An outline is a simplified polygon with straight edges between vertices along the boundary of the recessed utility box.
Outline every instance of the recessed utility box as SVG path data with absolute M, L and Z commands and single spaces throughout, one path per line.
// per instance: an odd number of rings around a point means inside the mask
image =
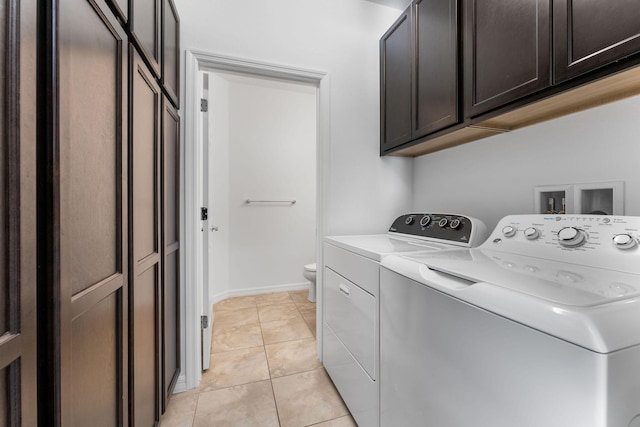
M 541 214 L 557 214 L 572 213 L 573 209 L 573 189 L 571 185 L 556 185 L 554 186 L 538 186 L 534 188 L 534 198 L 535 212 Z
M 576 208 L 576 213 L 589 214 L 614 215 L 624 215 L 624 183 L 621 181 L 612 182 L 581 184 L 574 184 L 574 199 Z
M 534 212 L 542 214 L 579 214 L 624 215 L 624 181 L 613 181 L 611 182 L 591 183 L 538 186 L 534 188 Z

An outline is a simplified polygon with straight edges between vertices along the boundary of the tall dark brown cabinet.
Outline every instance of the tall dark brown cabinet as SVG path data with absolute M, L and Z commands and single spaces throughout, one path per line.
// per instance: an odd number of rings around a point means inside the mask
M 59 0 L 44 7 L 39 32 L 39 83 L 37 171 L 38 175 L 37 193 L 38 289 L 38 390 L 25 383 L 23 394 L 31 393 L 30 406 L 50 426 L 156 426 L 180 372 L 179 347 L 179 281 L 177 209 L 165 208 L 165 201 L 179 205 L 179 116 L 173 109 L 173 126 L 167 121 L 170 135 L 163 139 L 163 93 L 160 69 L 161 38 L 160 1 L 127 0 Z M 20 218 L 27 227 L 37 209 L 25 203 Z M 36 100 L 28 98 L 35 91 L 24 90 L 24 115 Z M 34 362 L 25 348 L 20 365 Z M 26 127 L 23 134 L 25 150 L 32 128 Z M 177 52 L 178 24 L 173 27 L 174 46 Z M 30 256 L 26 239 L 19 256 Z M 35 278 L 24 277 L 20 283 L 31 283 L 35 293 Z M 171 80 L 174 95 L 179 82 Z M 28 334 L 24 334 L 23 345 L 29 344 Z M 28 180 L 22 194 L 29 195 Z M 167 229 L 175 230 L 166 241 Z M 23 313 L 35 313 L 24 305 Z M 24 60 L 36 61 L 33 53 Z M 29 161 L 28 150 L 22 158 Z M 33 177 L 36 164 L 29 171 Z
M 36 5 L 35 0 L 4 2 L 0 9 L 0 229 L 0 425 L 35 425 L 37 420 L 36 389 L 36 183 Z

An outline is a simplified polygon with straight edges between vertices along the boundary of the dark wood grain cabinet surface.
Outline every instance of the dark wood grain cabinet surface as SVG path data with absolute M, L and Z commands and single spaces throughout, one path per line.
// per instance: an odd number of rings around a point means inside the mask
M 37 317 L 36 294 L 37 289 L 36 180 L 36 149 L 38 141 L 36 133 L 37 79 L 36 73 L 37 5 L 36 0 L 24 0 L 12 2 L 3 2 L 0 10 L 0 118 L 0 336 L 0 426 L 37 426 L 37 364 L 36 323 Z
M 162 232 L 162 272 L 163 281 L 162 288 L 162 320 L 163 332 L 162 336 L 163 350 L 162 389 L 163 393 L 162 404 L 165 409 L 180 372 L 180 332 L 179 328 L 180 304 L 180 285 L 179 281 L 180 271 L 179 267 L 180 245 L 179 189 L 180 185 L 180 119 L 177 111 L 167 99 L 163 96 L 162 121 L 162 221 L 163 225 Z
M 128 37 L 104 1 L 63 0 L 58 3 L 59 20 L 58 41 L 59 51 L 59 150 L 57 183 L 59 199 L 59 225 L 60 351 L 61 425 L 115 425 L 126 422 L 127 305 L 128 267 L 126 256 L 128 248 L 127 195 L 127 55 Z
M 403 144 L 411 140 L 412 122 L 411 118 L 412 104 L 412 49 L 411 8 L 407 8 L 380 40 L 381 69 L 380 73 L 381 77 L 381 151 L 383 152 Z
M 458 21 L 458 0 L 415 0 L 380 40 L 381 67 L 381 153 L 459 122 L 458 63 L 459 28 Z
M 553 6 L 554 22 L 554 57 L 555 61 L 554 80 L 558 83 L 593 70 L 640 51 L 640 3 L 636 0 L 601 1 L 597 0 L 554 0 Z
M 551 21 L 550 0 L 464 0 L 464 46 L 465 117 L 473 117 L 550 86 L 551 82 L 550 64 L 551 54 L 550 34 L 551 30 Z
M 161 80 L 164 91 L 167 95 L 175 107 L 179 108 L 180 65 L 179 46 L 180 22 L 173 0 L 162 0 L 162 78 Z
M 418 138 L 458 123 L 460 114 L 458 103 L 458 46 L 459 42 L 458 19 L 458 0 L 416 0 L 413 5 L 414 15 L 414 37 L 413 84 L 412 139 Z
M 131 337 L 129 350 L 130 364 L 130 423 L 136 426 L 153 426 L 160 416 L 161 378 L 161 310 L 160 306 L 162 265 L 161 258 L 160 154 L 161 96 L 160 89 L 152 74 L 135 49 L 131 46 L 130 61 L 130 115 L 131 137 L 129 141 L 129 152 L 131 160 L 129 164 L 129 218 L 131 223 L 129 260 L 130 266 L 129 314 L 130 322 L 129 333 Z
M 161 78 L 161 57 L 162 53 L 161 40 L 161 11 L 162 9 L 161 0 L 129 0 L 129 28 L 132 38 L 144 59 L 150 67 L 156 77 Z

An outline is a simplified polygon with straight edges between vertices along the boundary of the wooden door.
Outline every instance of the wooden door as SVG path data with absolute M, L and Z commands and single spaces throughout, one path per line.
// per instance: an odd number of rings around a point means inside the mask
M 161 78 L 161 56 L 162 52 L 161 43 L 161 0 L 128 0 L 129 4 L 129 27 L 133 41 L 136 45 L 139 51 L 157 78 Z
M 179 109 L 179 75 L 180 64 L 179 45 L 179 30 L 180 26 L 179 17 L 176 9 L 173 0 L 163 0 L 162 17 L 162 84 L 165 92 L 175 107 Z
M 180 314 L 179 269 L 180 242 L 179 223 L 179 217 L 180 125 L 180 120 L 177 112 L 167 99 L 163 97 L 162 163 L 163 167 L 162 177 L 163 191 L 163 232 L 162 239 L 163 257 L 163 275 L 162 297 L 163 323 L 163 369 L 162 373 L 163 413 L 170 397 L 180 372 L 179 344 L 180 340 L 179 321 Z
M 465 116 L 471 117 L 501 106 L 542 89 L 550 86 L 550 24 L 550 0 L 465 0 L 464 25 L 464 46 Z
M 37 425 L 36 390 L 36 166 L 36 2 L 32 0 L 11 1 L 0 4 L 0 214 L 0 426 Z
M 414 4 L 414 32 L 415 36 L 413 88 L 412 138 L 415 139 L 455 124 L 459 122 L 458 93 L 458 0 L 416 0 Z
M 640 51 L 640 5 L 637 0 L 620 0 L 612 1 L 590 0 L 554 0 L 554 53 L 555 61 L 554 80 L 558 83 L 608 64 Z
M 412 122 L 411 118 L 412 100 L 412 73 L 411 8 L 407 8 L 394 24 L 382 37 L 380 41 L 380 61 L 381 65 L 380 76 L 381 82 L 380 91 L 381 113 L 380 146 L 381 154 L 411 140 Z
M 160 391 L 161 387 L 160 364 L 161 341 L 160 336 L 161 262 L 160 219 L 160 125 L 161 93 L 153 75 L 132 45 L 130 51 L 130 83 L 131 87 L 130 114 L 131 136 L 129 150 L 130 157 L 129 178 L 130 183 L 129 194 L 129 220 L 131 225 L 130 240 L 130 263 L 131 267 L 129 301 L 130 333 L 130 423 L 137 427 L 152 427 L 160 415 Z

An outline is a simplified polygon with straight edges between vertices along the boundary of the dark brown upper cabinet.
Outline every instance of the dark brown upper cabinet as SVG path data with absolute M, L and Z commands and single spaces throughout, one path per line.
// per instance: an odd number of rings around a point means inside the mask
M 415 0 L 383 37 L 380 43 L 381 65 L 381 149 L 382 153 L 406 143 L 458 123 L 460 118 L 459 110 L 458 51 L 458 0 Z
M 458 44 L 458 0 L 416 0 L 412 6 L 414 13 L 414 38 L 413 85 L 412 140 L 455 124 L 459 123 L 458 88 Z
M 176 9 L 173 0 L 163 0 L 162 19 L 163 24 L 162 39 L 162 85 L 165 92 L 175 107 L 179 109 L 179 69 L 180 65 L 179 46 L 179 17 Z
M 382 153 L 405 143 L 411 140 L 412 128 L 411 112 L 412 108 L 412 51 L 411 8 L 407 8 L 392 26 L 382 37 L 380 41 L 381 87 L 381 126 L 380 133 L 381 141 L 380 148 Z
M 558 83 L 603 66 L 640 51 L 640 8 L 637 0 L 602 1 L 594 0 L 554 0 L 554 50 L 555 61 L 554 80 Z
M 464 46 L 465 117 L 473 117 L 548 87 L 551 83 L 550 67 L 551 49 L 550 37 L 551 29 L 550 0 L 464 0 Z
M 145 61 L 149 66 L 157 78 L 161 78 L 161 57 L 162 53 L 161 40 L 161 0 L 129 0 L 129 27 L 132 38 L 138 49 L 141 53 Z

